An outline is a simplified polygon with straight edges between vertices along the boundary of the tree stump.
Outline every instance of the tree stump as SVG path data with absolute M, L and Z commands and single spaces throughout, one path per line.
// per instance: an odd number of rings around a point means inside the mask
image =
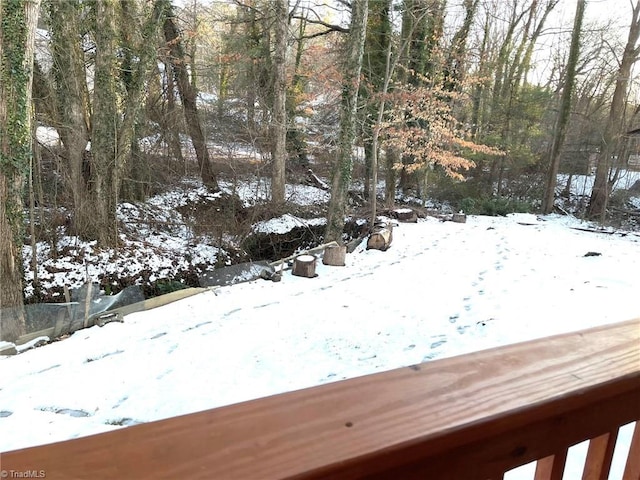
M 316 260 L 315 256 L 311 255 L 300 255 L 294 259 L 292 271 L 292 275 L 304 277 L 311 278 L 315 277 L 315 272 Z
M 339 245 L 333 245 L 325 248 L 323 258 L 323 264 L 333 266 L 344 266 L 345 262 L 347 247 Z
M 456 223 L 466 223 L 466 214 L 462 213 L 454 213 L 452 217 L 452 221 Z
M 367 249 L 374 249 L 384 251 L 388 249 L 392 241 L 393 236 L 392 233 L 393 227 L 389 224 L 381 223 L 375 225 L 372 232 L 369 237 L 367 244 Z

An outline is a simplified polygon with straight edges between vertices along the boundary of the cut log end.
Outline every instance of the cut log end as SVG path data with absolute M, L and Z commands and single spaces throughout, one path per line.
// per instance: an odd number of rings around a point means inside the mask
M 385 251 L 390 247 L 393 237 L 392 231 L 393 229 L 392 225 L 380 224 L 375 226 L 372 232 L 369 237 L 367 244 L 367 249 L 374 249 L 378 250 Z
M 311 255 L 300 255 L 294 259 L 292 271 L 292 275 L 304 277 L 308 278 L 312 278 L 316 276 L 315 271 L 316 264 L 316 260 L 315 256 Z

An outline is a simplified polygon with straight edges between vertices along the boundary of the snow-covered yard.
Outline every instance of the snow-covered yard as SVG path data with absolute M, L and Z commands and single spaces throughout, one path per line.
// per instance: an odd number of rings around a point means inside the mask
M 364 249 L 364 244 L 347 257 L 346 267 L 318 266 L 316 279 L 299 278 L 285 272 L 279 283 L 262 280 L 219 288 L 160 308 L 126 316 L 124 322 L 82 330 L 67 339 L 11 357 L 0 357 L 0 452 L 92 434 L 136 424 L 473 351 L 637 317 L 640 312 L 636 299 L 640 264 L 640 235 L 631 232 L 597 233 L 575 229 L 591 226 L 569 217 L 514 214 L 507 217 L 469 217 L 465 225 L 429 218 L 416 224 L 402 224 L 395 229 L 392 247 L 386 252 Z M 530 478 L 525 467 L 510 478 Z M 628 449 L 628 431 L 619 442 Z M 570 467 L 564 478 L 575 478 Z

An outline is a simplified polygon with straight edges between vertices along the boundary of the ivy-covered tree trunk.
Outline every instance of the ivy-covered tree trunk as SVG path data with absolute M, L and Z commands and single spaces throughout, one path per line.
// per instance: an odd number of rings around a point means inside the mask
M 144 173 L 148 170 L 141 159 L 137 135 L 139 118 L 143 105 L 146 88 L 152 69 L 157 57 L 156 39 L 158 38 L 159 30 L 165 19 L 167 10 L 170 5 L 164 0 L 155 0 L 151 5 L 136 7 L 135 3 L 121 3 L 121 18 L 120 33 L 122 45 L 128 48 L 120 67 L 122 83 L 124 87 L 124 100 L 121 110 L 122 124 L 117 136 L 115 164 L 111 187 L 112 196 L 118 203 L 121 198 L 121 191 L 125 183 L 125 178 L 130 178 L 134 181 L 129 183 L 128 193 L 133 194 L 133 199 L 138 200 L 144 199 L 144 192 L 139 189 L 145 182 Z M 113 213 L 115 219 L 115 207 Z
M 629 86 L 632 66 L 640 57 L 640 47 L 638 43 L 640 36 L 640 0 L 633 4 L 631 23 L 626 45 L 619 66 L 614 93 L 607 122 L 602 137 L 600 152 L 596 169 L 596 174 L 588 208 L 588 217 L 596 219 L 604 220 L 610 193 L 609 173 L 612 163 L 612 158 L 618 143 L 622 130 L 624 116 L 625 100 Z
M 374 129 L 377 122 L 380 103 L 374 96 L 382 91 L 387 69 L 387 52 L 391 43 L 391 22 L 390 15 L 392 6 L 390 0 L 370 0 L 363 57 L 363 77 L 366 83 L 361 89 L 361 95 L 365 100 L 368 106 L 364 110 L 365 118 L 363 122 L 363 138 L 365 158 L 364 187 L 364 199 L 369 199 L 373 174 L 374 157 L 378 155 L 373 146 Z
M 467 51 L 467 39 L 479 4 L 479 0 L 463 0 L 463 6 L 465 10 L 465 16 L 462 24 L 453 37 L 444 72 L 444 87 L 448 90 L 460 89 L 465 72 L 464 68 L 466 61 Z
M 287 119 L 286 112 L 286 92 L 287 88 L 286 69 L 287 34 L 288 20 L 288 0 L 277 0 L 274 4 L 275 43 L 273 77 L 273 92 L 274 98 L 271 124 L 272 150 L 272 167 L 271 200 L 274 205 L 284 204 L 285 199 L 285 172 L 287 151 L 286 146 Z
M 351 178 L 353 165 L 352 155 L 355 139 L 355 123 L 363 53 L 368 11 L 368 0 L 352 0 L 351 21 L 346 47 L 346 53 L 342 90 L 342 100 L 338 146 L 338 156 L 333 168 L 331 194 L 329 205 L 325 241 L 341 241 L 344 228 L 347 196 Z
M 568 122 L 570 115 L 571 101 L 576 74 L 576 69 L 580 48 L 580 38 L 586 2 L 586 0 L 578 0 L 576 10 L 570 48 L 562 94 L 560 104 L 560 109 L 554 131 L 554 136 L 551 147 L 550 158 L 550 162 L 542 205 L 542 213 L 548 214 L 552 212 L 554 206 L 555 196 L 555 192 L 560 161 L 560 151 L 565 139 Z
M 31 153 L 31 90 L 35 34 L 40 4 L 40 0 L 2 0 L 0 4 L 0 286 L 0 339 L 10 341 L 15 340 L 26 331 L 23 307 L 23 274 L 22 257 L 23 213 L 22 202 L 23 184 L 29 169 Z
M 91 137 L 92 167 L 92 206 L 94 210 L 92 236 L 104 245 L 114 245 L 116 241 L 115 211 L 117 199 L 113 196 L 111 187 L 116 168 L 117 142 L 118 132 L 122 121 L 117 108 L 118 95 L 115 72 L 117 71 L 116 56 L 116 33 L 115 29 L 116 11 L 115 0 L 103 0 L 95 4 L 95 39 L 96 43 L 94 93 Z

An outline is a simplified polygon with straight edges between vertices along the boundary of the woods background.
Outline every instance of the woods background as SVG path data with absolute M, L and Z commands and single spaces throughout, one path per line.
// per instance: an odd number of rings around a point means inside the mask
M 640 90 L 634 67 L 640 55 L 640 1 L 498 0 L 361 0 L 325 2 L 272 0 L 223 1 L 115 0 L 0 0 L 0 303 L 2 328 L 8 339 L 24 332 L 24 271 L 38 266 L 23 263 L 23 245 L 33 248 L 32 261 L 37 264 L 36 245 L 44 241 L 56 256 L 58 240 L 63 234 L 94 241 L 103 249 L 118 249 L 123 229 L 117 208 L 125 202 L 140 202 L 194 176 L 212 193 L 220 192 L 215 209 L 198 226 L 204 234 L 218 228 L 219 247 L 228 247 L 223 234 L 237 232 L 253 222 L 290 211 L 285 185 L 307 181 L 330 192 L 330 200 L 320 213 L 328 219 L 319 241 L 345 240 L 345 218 L 355 212 L 373 224 L 379 211 L 399 204 L 446 206 L 472 214 L 504 214 L 512 211 L 563 212 L 607 222 L 638 218 L 625 191 L 612 196 L 612 187 L 622 174 L 640 165 Z M 247 209 L 233 192 L 221 188 L 221 181 L 233 183 L 246 174 L 268 179 L 270 198 Z M 577 175 L 594 175 L 593 190 L 570 198 L 571 183 Z M 42 298 L 34 272 L 32 302 Z M 606 3 L 610 16 L 592 14 Z

